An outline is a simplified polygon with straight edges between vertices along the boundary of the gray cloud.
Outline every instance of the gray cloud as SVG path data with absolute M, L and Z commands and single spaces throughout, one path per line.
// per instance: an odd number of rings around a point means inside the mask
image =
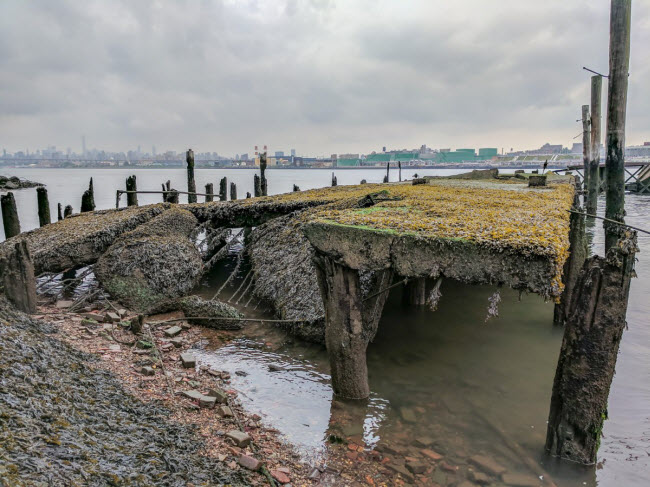
M 551 0 L 543 2 L 465 0 L 377 1 L 181 1 L 171 2 L 7 0 L 0 3 L 0 145 L 12 150 L 50 145 L 78 148 L 81 133 L 86 135 L 90 145 L 119 151 L 139 145 L 180 150 L 188 146 L 230 154 L 252 150 L 254 144 L 268 144 L 271 150 L 294 148 L 313 155 L 347 151 L 364 152 L 380 147 L 463 146 L 532 147 L 548 141 L 567 144 L 579 129 L 575 121 L 582 104 L 588 102 L 588 75 L 580 69 L 583 64 L 607 71 L 609 2 Z M 650 98 L 645 87 L 650 73 L 650 3 L 633 3 L 633 37 L 628 116 L 628 142 L 637 143 L 650 139 Z

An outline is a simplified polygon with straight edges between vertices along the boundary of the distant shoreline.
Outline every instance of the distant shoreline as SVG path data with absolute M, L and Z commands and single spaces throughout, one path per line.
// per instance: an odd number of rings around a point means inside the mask
M 185 166 L 113 166 L 103 167 L 99 166 L 73 167 L 58 168 L 54 167 L 9 166 L 3 166 L 4 169 L 56 170 L 63 169 L 107 170 L 124 169 L 140 169 L 144 170 L 161 169 L 185 169 Z M 543 163 L 538 164 L 531 164 L 512 166 L 493 166 L 489 165 L 473 166 L 446 165 L 424 166 L 402 166 L 402 170 L 413 169 L 421 170 L 424 169 L 461 169 L 474 170 L 497 169 L 501 170 L 514 169 L 537 169 L 542 167 Z M 267 170 L 325 170 L 329 171 L 336 170 L 375 170 L 386 171 L 386 166 L 353 166 L 331 167 L 303 167 L 283 166 L 277 167 L 268 165 Z M 258 170 L 259 166 L 251 167 L 224 167 L 202 166 L 196 165 L 194 169 L 221 170 Z M 565 167 L 557 166 L 550 167 L 547 169 L 566 169 Z M 390 170 L 400 170 L 396 165 L 391 165 Z

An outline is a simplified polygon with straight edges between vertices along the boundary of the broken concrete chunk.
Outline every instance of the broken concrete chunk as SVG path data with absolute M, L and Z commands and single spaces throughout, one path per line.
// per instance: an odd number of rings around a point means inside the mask
M 111 312 L 109 312 L 104 314 L 103 321 L 107 323 L 113 323 L 118 322 L 120 321 L 120 317 L 117 313 Z
M 119 309 L 117 312 L 120 317 L 123 318 L 127 316 L 128 312 L 127 310 L 122 308 L 123 309 Z
M 251 442 L 251 437 L 247 433 L 237 430 L 232 430 L 226 433 L 226 437 L 231 439 L 238 447 L 242 448 L 248 446 Z
M 73 301 L 67 300 L 60 300 L 56 302 L 56 308 L 62 309 L 66 309 L 71 307 L 74 303 Z
M 270 470 L 270 472 L 271 476 L 277 481 L 282 484 L 288 484 L 291 480 L 287 472 L 282 469 L 279 468 L 277 469 Z
M 183 390 L 182 395 L 188 398 L 193 400 L 197 400 L 197 401 L 204 397 L 199 391 L 195 390 L 190 390 L 188 391 L 184 391 Z
M 214 397 L 218 403 L 223 404 L 227 402 L 227 394 L 223 391 L 220 389 L 210 389 L 208 393 L 207 392 L 207 396 Z
M 142 375 L 151 376 L 155 375 L 155 370 L 151 367 L 147 366 L 139 368 L 139 371 Z
M 102 322 L 103 320 L 103 315 L 100 314 L 95 312 L 88 312 L 90 313 L 85 313 L 82 315 L 85 319 L 90 320 L 97 322 Z
M 222 417 L 226 418 L 231 417 L 235 416 L 234 415 L 230 407 L 226 406 L 220 406 L 218 410 L 218 414 Z
M 210 409 L 215 407 L 217 400 L 217 398 L 212 396 L 208 396 L 202 395 L 200 399 L 199 400 L 199 406 L 202 408 L 210 408 Z
M 177 326 L 172 326 L 164 331 L 165 335 L 169 337 L 175 337 L 181 333 L 182 329 L 181 327 Z
M 196 359 L 194 355 L 189 353 L 182 353 L 180 357 L 182 364 L 184 368 L 194 368 L 196 365 Z
M 183 343 L 183 342 L 182 338 L 174 338 L 170 340 L 170 342 L 174 347 L 178 348 L 182 347 Z

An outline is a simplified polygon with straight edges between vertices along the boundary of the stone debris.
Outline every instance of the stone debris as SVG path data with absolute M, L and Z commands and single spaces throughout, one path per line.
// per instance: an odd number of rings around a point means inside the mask
M 502 481 L 509 486 L 516 487 L 538 487 L 543 484 L 540 479 L 533 476 L 524 474 L 516 473 L 505 473 L 500 476 Z
M 197 390 L 190 390 L 188 391 L 184 391 L 183 390 L 182 395 L 192 400 L 194 400 L 199 401 L 202 397 L 203 399 L 203 394 Z
M 417 422 L 417 418 L 413 409 L 405 407 L 400 407 L 399 410 L 401 417 L 405 422 L 410 423 L 415 423 Z
M 183 346 L 183 342 L 182 338 L 174 338 L 169 341 L 175 348 L 180 348 Z
M 225 392 L 219 389 L 210 389 L 207 394 L 207 396 L 214 397 L 217 403 L 223 404 L 227 403 L 228 396 Z
M 210 408 L 210 409 L 215 407 L 217 400 L 217 398 L 213 396 L 209 396 L 203 395 L 202 396 L 199 400 L 199 406 L 202 408 Z
M 234 415 L 230 407 L 226 406 L 220 406 L 218 409 L 218 413 L 221 417 L 226 418 L 233 417 Z
M 196 359 L 194 355 L 190 353 L 185 353 L 181 354 L 180 359 L 184 368 L 195 368 L 196 364 Z
M 438 461 L 442 459 L 443 457 L 442 455 L 430 449 L 424 449 L 420 452 L 424 455 L 434 461 Z
M 469 472 L 470 476 L 470 479 L 474 482 L 480 485 L 486 485 L 490 483 L 491 482 L 490 477 L 486 474 L 481 472 L 471 471 Z
M 82 315 L 85 319 L 90 320 L 97 322 L 102 322 L 104 318 L 100 313 L 94 312 L 87 312 L 89 313 L 85 313 Z
M 500 465 L 490 458 L 482 455 L 476 455 L 469 458 L 470 463 L 472 463 L 485 472 L 489 474 L 497 477 L 506 472 L 506 468 Z
M 427 464 L 424 463 L 418 460 L 411 460 L 406 462 L 406 468 L 414 474 L 420 474 L 424 473 L 427 469 L 428 468 Z
M 103 320 L 104 322 L 109 323 L 114 323 L 119 322 L 121 318 L 120 317 L 117 313 L 113 312 L 109 312 L 105 314 L 104 313 Z
M 167 337 L 175 337 L 181 333 L 182 332 L 182 328 L 178 326 L 172 326 L 164 331 L 164 332 Z
M 61 309 L 66 309 L 71 307 L 74 303 L 73 301 L 67 300 L 60 300 L 56 302 L 56 308 Z
M 278 469 L 271 469 L 270 472 L 271 476 L 277 481 L 282 484 L 286 484 L 290 482 L 291 480 L 290 476 L 287 474 L 289 473 L 284 470 Z
M 258 471 L 262 467 L 263 463 L 259 460 L 251 456 L 247 455 L 241 455 L 238 460 L 239 465 L 249 470 L 254 471 Z
M 251 442 L 251 437 L 247 433 L 237 430 L 232 430 L 227 432 L 225 436 L 230 439 L 234 442 L 237 447 L 243 448 L 249 446 Z
M 148 366 L 144 366 L 139 369 L 139 372 L 143 375 L 149 376 L 153 376 L 155 375 L 155 371 L 152 367 Z

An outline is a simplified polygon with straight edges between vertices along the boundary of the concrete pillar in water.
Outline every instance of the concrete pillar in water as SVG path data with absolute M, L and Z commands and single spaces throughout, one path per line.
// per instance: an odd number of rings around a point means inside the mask
M 379 291 L 390 286 L 393 274 L 392 269 L 381 270 L 373 273 L 371 277 L 371 283 L 365 297 L 362 291 L 359 271 L 343 266 L 324 254 L 316 254 L 315 259 L 317 273 L 325 310 L 325 338 L 330 362 L 333 388 L 337 396 L 348 399 L 366 399 L 370 393 L 367 374 L 366 351 L 368 343 L 375 336 L 383 307 L 388 295 L 388 291 L 375 294 Z
M 20 310 L 26 313 L 35 313 L 37 301 L 36 294 L 36 282 L 32 260 L 26 242 L 23 240 L 14 245 L 13 249 L 6 260 L 3 271 L 4 291 L 8 299 Z
M 42 227 L 50 223 L 51 223 L 50 210 L 47 189 L 41 186 L 36 189 L 37 193 L 37 199 L 39 222 L 39 226 Z
M 404 304 L 416 306 L 422 306 L 426 304 L 426 278 L 422 277 L 411 278 L 404 287 L 403 292 L 403 300 Z
M 213 183 L 209 183 L 205 185 L 205 194 L 206 192 L 205 202 L 212 202 L 214 199 L 214 194 Z
M 192 149 L 188 149 L 186 153 L 187 170 L 188 192 L 188 203 L 197 203 L 196 186 L 194 174 L 194 154 Z
M 227 181 L 227 177 L 225 177 L 220 180 L 220 182 L 219 197 L 220 201 L 227 201 L 227 186 L 228 182 Z
M 590 123 L 591 127 L 590 140 L 590 158 L 588 170 L 589 171 L 587 191 L 586 206 L 587 213 L 592 214 L 596 214 L 597 208 L 598 195 L 600 191 L 600 177 L 599 173 L 600 157 L 601 125 L 601 104 L 602 82 L 602 76 L 596 75 L 591 78 L 591 116 Z
M 64 218 L 67 218 L 73 215 L 73 209 L 71 205 L 67 205 L 64 210 Z
M 633 271 L 637 243 L 635 232 L 627 231 L 627 237 L 622 239 L 619 245 L 609 250 L 606 258 L 595 256 L 588 259 L 585 263 L 576 284 L 564 332 L 564 336 L 553 386 L 545 449 L 552 455 L 575 463 L 595 464 L 604 421 L 607 417 L 608 396 L 614 373 L 619 345 L 625 326 L 630 281 Z
M 93 179 L 90 178 L 89 188 L 83 193 L 81 203 L 81 207 L 80 212 L 87 212 L 94 211 L 95 208 L 94 193 Z
M 230 194 L 231 200 L 237 200 L 237 188 L 235 183 L 231 181 L 230 186 Z
M 9 192 L 5 195 L 0 196 L 0 201 L 3 221 L 5 236 L 6 240 L 21 233 L 20 224 L 15 199 L 12 192 Z
M 137 191 L 137 184 L 136 177 L 137 176 L 133 175 L 126 178 L 126 191 Z M 137 193 L 127 193 L 127 206 L 138 206 L 138 200 Z

